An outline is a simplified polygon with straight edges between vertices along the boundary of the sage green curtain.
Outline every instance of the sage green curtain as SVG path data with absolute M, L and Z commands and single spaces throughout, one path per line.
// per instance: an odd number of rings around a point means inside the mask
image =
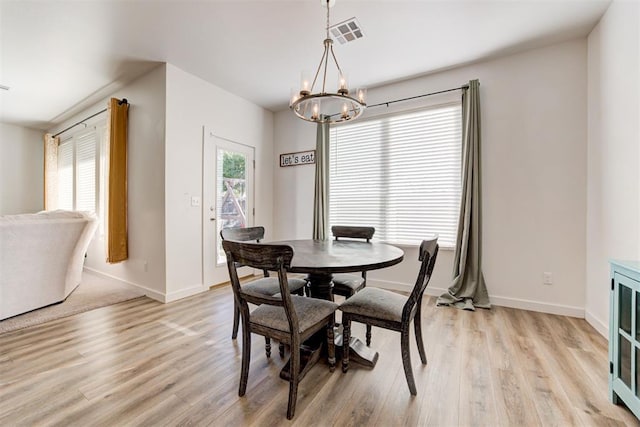
M 437 305 L 453 305 L 461 309 L 473 310 L 477 307 L 484 308 L 490 308 L 490 303 L 482 271 L 482 232 L 481 209 L 481 126 L 480 113 L 479 80 L 471 80 L 467 89 L 462 90 L 462 190 L 453 271 L 453 281 L 447 292 L 438 298 Z
M 313 233 L 313 239 L 318 240 L 326 240 L 329 235 L 329 199 L 328 190 L 329 168 L 329 123 L 317 123 L 317 134 L 315 160 L 315 179 L 314 202 Z

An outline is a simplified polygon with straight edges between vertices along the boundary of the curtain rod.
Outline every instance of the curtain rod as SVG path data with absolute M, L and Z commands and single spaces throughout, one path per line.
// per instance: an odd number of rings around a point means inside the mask
M 366 107 L 369 108 L 384 106 L 389 106 L 389 104 L 405 101 L 416 99 L 418 98 L 430 96 L 439 94 L 459 90 L 466 89 L 470 88 L 468 84 L 465 84 L 460 87 L 448 89 L 430 93 L 414 96 L 396 100 L 384 102 L 368 106 Z
M 106 108 L 92 115 L 87 117 L 68 127 L 54 135 L 53 134 L 53 138 L 55 138 L 78 125 L 83 124 L 85 121 L 97 116 L 107 111 L 108 109 Z M 119 105 L 125 104 L 129 104 L 126 98 L 123 98 L 120 102 L 119 100 Z

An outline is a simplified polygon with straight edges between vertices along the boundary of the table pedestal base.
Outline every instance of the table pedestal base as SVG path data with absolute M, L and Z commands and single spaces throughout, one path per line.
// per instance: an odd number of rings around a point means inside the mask
M 322 331 L 305 342 L 301 347 L 300 380 L 304 377 L 310 368 L 317 363 L 321 356 L 326 356 L 324 341 L 325 343 L 325 331 Z M 352 336 L 349 342 L 349 362 L 354 362 L 371 369 L 375 367 L 379 356 L 378 352 L 368 347 L 359 338 Z M 342 358 L 342 352 L 343 338 L 342 325 L 337 325 L 334 330 L 334 336 L 336 359 L 339 362 Z M 280 372 L 281 379 L 289 380 L 289 368 L 290 361 L 287 362 Z
M 300 351 L 301 355 L 300 368 L 300 374 L 299 379 L 301 380 L 306 374 L 310 369 L 313 366 L 317 363 L 321 355 L 324 346 L 321 342 L 319 346 L 315 348 L 306 344 L 301 345 Z M 280 373 L 280 377 L 285 380 L 289 382 L 290 376 L 290 359 L 282 369 Z

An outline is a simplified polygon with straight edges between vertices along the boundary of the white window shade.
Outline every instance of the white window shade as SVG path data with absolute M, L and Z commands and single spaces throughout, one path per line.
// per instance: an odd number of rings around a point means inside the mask
M 70 140 L 59 145 L 58 150 L 58 209 L 73 210 L 74 203 L 73 199 L 74 189 L 74 163 L 73 142 Z
M 97 150 L 95 131 L 78 138 L 76 142 L 76 165 L 77 169 L 76 174 L 76 209 L 82 211 L 87 211 L 96 212 L 96 163 L 97 159 L 96 154 Z
M 455 246 L 460 194 L 461 140 L 461 105 L 457 102 L 423 110 L 332 127 L 330 149 L 330 225 L 353 225 L 372 226 L 376 228 L 375 239 L 400 244 L 417 245 L 422 240 L 435 234 L 439 234 L 439 242 L 442 247 L 451 247 Z
M 99 205 L 97 196 L 100 188 L 100 150 L 98 144 L 99 135 L 94 128 L 74 135 L 69 139 L 60 144 L 58 148 L 58 209 L 77 210 L 95 212 L 99 209 Z

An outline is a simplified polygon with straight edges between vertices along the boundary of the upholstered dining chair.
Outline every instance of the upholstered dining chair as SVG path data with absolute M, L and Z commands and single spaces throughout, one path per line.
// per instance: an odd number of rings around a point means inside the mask
M 334 274 L 333 279 L 333 293 L 348 298 L 366 286 L 366 270 L 359 275 L 343 273 L 339 274 Z M 336 241 L 341 238 L 358 239 L 362 239 L 369 243 L 375 232 L 375 227 L 341 226 L 332 226 L 332 233 Z
M 366 271 L 362 271 L 360 275 L 344 273 L 334 274 L 332 279 L 333 283 L 332 291 L 334 295 L 339 295 L 348 298 L 352 296 L 366 286 Z M 331 230 L 336 241 L 341 238 L 356 239 L 362 239 L 368 242 L 372 239 L 375 232 L 375 227 L 349 226 L 332 226 Z M 371 340 L 371 325 L 366 325 L 366 343 L 369 347 Z
M 223 240 L 245 241 L 253 241 L 258 243 L 264 238 L 265 232 L 265 228 L 261 226 L 256 226 L 239 228 L 241 227 L 225 228 L 219 232 Z M 269 271 L 263 270 L 264 277 L 244 284 L 243 285 L 248 291 L 270 295 L 274 295 L 280 292 L 278 279 L 274 277 L 269 277 Z M 290 278 L 288 281 L 289 288 L 292 293 L 303 294 L 306 282 L 304 279 Z M 232 339 L 236 339 L 239 326 L 240 310 L 234 300 L 234 314 L 232 335 Z M 270 345 L 267 340 L 267 352 L 270 356 Z M 283 354 L 283 348 L 279 353 Z
M 414 288 L 408 297 L 386 290 L 369 287 L 361 291 L 341 304 L 343 331 L 343 355 L 342 368 L 343 372 L 347 372 L 349 367 L 349 346 L 351 322 L 354 321 L 387 329 L 401 332 L 401 353 L 406 378 L 411 394 L 416 396 L 417 392 L 410 359 L 410 322 L 414 321 L 415 336 L 422 364 L 427 363 L 422 336 L 421 325 L 421 312 L 422 298 L 433 271 L 439 247 L 436 238 L 422 241 L 419 251 L 420 269 Z
M 300 347 L 304 341 L 322 329 L 326 330 L 328 346 L 328 360 L 331 372 L 335 367 L 334 327 L 335 313 L 338 305 L 330 301 L 291 295 L 287 275 L 294 252 L 291 246 L 235 242 L 225 239 L 223 246 L 225 252 L 234 295 L 239 304 L 242 322 L 242 362 L 239 392 L 239 396 L 245 396 L 247 385 L 251 351 L 251 333 L 262 335 L 266 338 L 272 338 L 289 345 L 291 349 L 289 368 L 289 393 L 287 419 L 292 419 L 295 412 L 298 384 L 308 371 L 311 363 L 300 373 L 301 356 Z M 241 265 L 276 272 L 280 291 L 278 295 L 266 295 L 240 285 L 236 268 Z M 249 303 L 259 305 L 251 313 L 248 307 Z

